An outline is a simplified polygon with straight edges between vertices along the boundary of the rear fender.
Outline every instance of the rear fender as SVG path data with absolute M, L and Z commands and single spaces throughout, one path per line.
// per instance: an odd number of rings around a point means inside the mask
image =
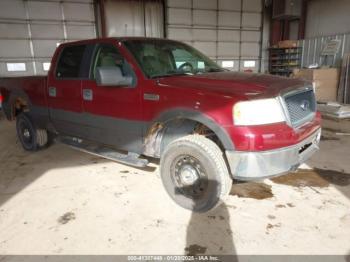
M 13 89 L 8 97 L 8 101 L 6 101 L 4 106 L 4 110 L 6 117 L 10 120 L 14 120 L 19 109 L 20 110 L 26 113 L 37 127 L 42 129 L 46 129 L 49 120 L 48 115 L 48 108 L 34 106 L 31 101 L 28 95 L 21 89 Z
M 3 109 L 6 116 L 8 120 L 14 120 L 16 116 L 16 110 L 20 108 L 20 107 L 24 107 L 24 111 L 26 112 L 30 112 L 32 105 L 29 98 L 26 93 L 22 90 L 18 89 L 15 89 L 10 92 L 9 91 L 9 95 L 5 95 L 3 103 Z

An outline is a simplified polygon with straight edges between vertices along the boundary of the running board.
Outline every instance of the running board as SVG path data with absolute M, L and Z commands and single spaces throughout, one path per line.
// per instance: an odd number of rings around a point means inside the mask
M 120 153 L 110 148 L 101 146 L 94 143 L 88 142 L 78 138 L 70 137 L 64 136 L 66 137 L 60 137 L 56 138 L 57 141 L 67 145 L 74 149 L 87 153 L 117 162 L 137 167 L 146 167 L 149 162 L 147 159 L 141 159 L 138 154 L 130 152 L 126 154 Z

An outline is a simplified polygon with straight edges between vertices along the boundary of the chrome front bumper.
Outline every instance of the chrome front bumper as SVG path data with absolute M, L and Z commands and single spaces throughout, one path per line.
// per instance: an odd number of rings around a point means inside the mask
M 296 170 L 299 165 L 303 163 L 312 156 L 314 152 L 318 150 L 321 134 L 321 129 L 318 130 L 301 142 L 295 145 L 274 150 L 255 152 L 225 151 L 230 168 L 231 173 L 234 179 L 243 180 L 248 180 L 261 179 L 269 177 L 281 175 L 290 171 Z

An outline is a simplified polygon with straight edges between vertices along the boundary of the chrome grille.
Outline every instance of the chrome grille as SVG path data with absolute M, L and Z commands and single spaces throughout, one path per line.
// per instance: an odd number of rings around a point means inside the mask
M 298 126 L 310 120 L 310 119 L 314 114 L 316 110 L 316 102 L 314 93 L 312 89 L 306 91 L 290 94 L 284 97 L 285 104 L 289 115 L 290 121 L 293 126 Z

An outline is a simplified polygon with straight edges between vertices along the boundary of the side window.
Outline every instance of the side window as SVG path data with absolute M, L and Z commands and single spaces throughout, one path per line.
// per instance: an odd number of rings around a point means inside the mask
M 75 46 L 71 46 L 65 47 L 61 53 L 57 66 L 56 73 L 56 77 L 59 78 L 77 78 L 79 77 L 80 67 L 83 57 L 86 46 L 84 45 L 79 45 Z
M 105 45 L 100 45 L 96 53 L 96 54 L 92 69 L 92 76 L 94 80 L 97 73 L 97 69 L 101 67 L 119 67 L 124 75 L 127 75 L 126 64 L 122 56 L 116 48 L 112 45 L 104 44 Z

